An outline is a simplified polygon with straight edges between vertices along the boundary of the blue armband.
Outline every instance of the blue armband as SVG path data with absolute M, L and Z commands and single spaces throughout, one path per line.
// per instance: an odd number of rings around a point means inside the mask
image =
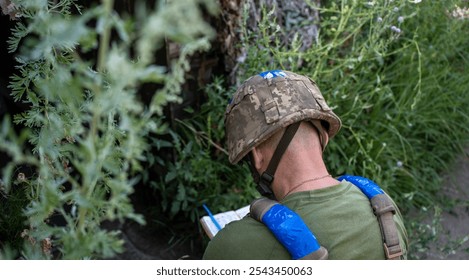
M 320 246 L 316 238 L 299 216 L 287 207 L 280 204 L 275 204 L 262 216 L 262 221 L 275 236 L 280 243 L 289 251 L 293 259 L 299 259 L 318 250 Z
M 361 190 L 367 197 L 367 198 L 371 200 L 374 196 L 381 194 L 384 194 L 384 191 L 375 183 L 371 180 L 370 179 L 358 176 L 348 175 L 343 175 L 338 178 L 339 181 L 345 180 L 353 184 Z

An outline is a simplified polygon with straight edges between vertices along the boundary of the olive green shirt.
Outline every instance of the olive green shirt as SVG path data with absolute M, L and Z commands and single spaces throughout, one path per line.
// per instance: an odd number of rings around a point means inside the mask
M 320 244 L 328 250 L 330 259 L 385 259 L 382 237 L 377 219 L 373 212 L 368 199 L 359 189 L 349 182 L 344 181 L 337 185 L 317 190 L 293 193 L 285 198 L 282 203 L 297 213 L 314 234 Z M 278 259 L 292 259 L 289 253 L 264 224 L 246 215 L 242 220 L 232 222 L 225 226 L 209 243 L 202 259 L 257 259 L 261 260 Z M 402 249 L 406 258 L 407 252 L 407 235 L 400 212 L 398 211 L 394 216 L 399 234 Z

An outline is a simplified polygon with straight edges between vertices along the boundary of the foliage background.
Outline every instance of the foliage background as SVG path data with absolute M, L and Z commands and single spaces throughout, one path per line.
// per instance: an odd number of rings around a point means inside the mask
M 117 233 L 100 228 L 102 221 L 132 219 L 143 222 L 142 216 L 134 212 L 129 197 L 137 181 L 153 189 L 155 202 L 145 214 L 146 221 L 161 231 L 169 229 L 172 236 L 168 242 L 181 239 L 194 240 L 192 254 L 199 255 L 207 240 L 200 229 L 193 229 L 201 215 L 206 215 L 200 206 L 205 202 L 215 213 L 247 205 L 256 195 L 247 167 L 229 165 L 224 147 L 223 115 L 225 107 L 234 89 L 223 75 L 198 91 L 207 101 L 199 108 L 185 108 L 187 117 L 169 126 L 161 111 L 168 102 L 177 102 L 188 66 L 188 55 L 197 50 L 206 50 L 213 31 L 198 12 L 200 5 L 214 14 L 214 1 L 195 1 L 172 1 L 166 6 L 156 6 L 152 12 L 140 6 L 135 15 L 118 15 L 112 11 L 112 1 L 105 1 L 76 15 L 74 1 L 58 1 L 56 6 L 43 2 L 24 1 L 25 17 L 31 25 L 16 28 L 11 42 L 12 50 L 20 46 L 19 66 L 22 74 L 11 78 L 14 97 L 31 103 L 32 109 L 14 120 L 30 128 L 18 136 L 12 131 L 7 118 L 2 124 L 1 147 L 11 155 L 13 161 L 3 169 L 2 205 L 11 210 L 1 212 L 2 235 L 15 236 L 0 252 L 1 257 L 48 258 L 109 258 L 122 251 L 122 241 Z M 467 73 L 469 33 L 467 17 L 451 13 L 466 1 L 343 1 L 323 1 L 318 9 L 320 17 L 318 37 L 309 49 L 301 52 L 302 40 L 300 32 L 288 43 L 276 39 L 284 31 L 272 16 L 274 10 L 266 6 L 255 33 L 246 27 L 248 7 L 244 8 L 240 43 L 234 46 L 245 51 L 239 59 L 237 82 L 268 69 L 289 69 L 309 76 L 317 82 L 328 102 L 343 121 L 343 128 L 328 146 L 325 157 L 331 173 L 337 175 L 348 173 L 372 178 L 392 195 L 406 214 L 412 211 L 446 207 L 451 203 L 440 194 L 441 176 L 467 144 L 469 125 L 467 88 L 469 81 Z M 409 218 L 407 224 L 414 259 L 438 233 L 438 214 L 433 225 L 424 228 Z M 168 37 L 182 46 L 186 52 L 167 69 L 153 63 L 152 54 Z M 139 87 L 148 82 L 160 84 L 148 107 L 136 95 Z M 66 219 L 66 227 L 48 224 L 46 219 L 57 212 Z M 34 171 L 25 179 L 17 176 L 25 165 Z M 37 245 L 51 242 L 52 254 Z M 102 48 L 114 33 L 110 49 Z M 27 150 L 27 141 L 34 147 L 32 153 Z M 71 29 L 53 29 L 63 25 Z M 20 239 L 17 233 L 27 229 Z M 179 24 L 189 19 L 193 24 Z M 300 26 L 302 22 L 287 23 Z

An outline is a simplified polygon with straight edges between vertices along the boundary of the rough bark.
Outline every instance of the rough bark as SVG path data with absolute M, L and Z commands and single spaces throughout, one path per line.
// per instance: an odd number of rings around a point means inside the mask
M 262 18 L 263 10 L 269 11 L 274 10 L 271 17 L 280 27 L 281 33 L 279 40 L 283 46 L 290 46 L 296 33 L 301 38 L 302 44 L 299 51 L 304 51 L 310 48 L 317 40 L 319 24 L 319 13 L 317 7 L 320 7 L 320 0 L 305 1 L 295 0 L 288 1 L 268 0 L 220 0 L 221 8 L 221 14 L 216 25 L 218 33 L 218 39 L 224 59 L 225 72 L 229 73 L 231 84 L 237 83 L 237 72 L 239 64 L 243 62 L 246 56 L 246 50 L 241 47 L 242 35 L 241 29 L 242 24 L 246 21 L 246 28 L 249 33 L 254 34 L 259 33 L 259 24 Z M 245 20 L 243 17 L 243 12 L 247 8 L 247 16 Z

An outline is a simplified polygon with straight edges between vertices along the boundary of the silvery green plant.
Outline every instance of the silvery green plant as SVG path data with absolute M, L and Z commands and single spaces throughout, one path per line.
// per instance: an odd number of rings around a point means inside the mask
M 26 222 L 22 235 L 25 244 L 19 255 L 12 249 L 0 251 L 0 257 L 84 259 L 109 258 L 122 251 L 123 242 L 116 231 L 108 231 L 100 227 L 103 221 L 131 219 L 143 224 L 143 218 L 135 213 L 129 199 L 149 145 L 146 138 L 149 133 L 165 134 L 167 126 L 163 121 L 162 111 L 167 102 L 178 102 L 180 89 L 189 66 L 188 58 L 193 52 L 207 50 L 215 31 L 203 20 L 202 9 L 213 14 L 218 10 L 214 0 L 161 1 L 149 10 L 146 1 L 135 1 L 135 14 L 123 16 L 114 11 L 114 0 L 103 0 L 90 8 L 81 8 L 75 0 L 17 0 L 11 2 L 19 19 L 9 40 L 10 52 L 16 52 L 18 74 L 11 77 L 10 88 L 15 101 L 29 104 L 30 109 L 12 119 L 17 124 L 27 128 L 18 135 L 13 131 L 10 118 L 4 118 L 0 131 L 0 149 L 8 153 L 12 160 L 7 166 L 2 167 L 3 174 L 1 195 L 7 199 L 12 188 L 25 188 L 28 201 L 24 214 Z M 166 40 L 175 43 L 180 47 L 180 55 L 167 66 L 153 64 L 154 52 L 164 46 Z M 137 94 L 142 83 L 156 83 L 162 86 L 153 93 L 150 104 L 143 104 Z M 62 216 L 65 226 L 56 226 L 49 220 L 54 216 Z M 26 167 L 32 170 L 31 174 L 18 173 L 18 167 Z

